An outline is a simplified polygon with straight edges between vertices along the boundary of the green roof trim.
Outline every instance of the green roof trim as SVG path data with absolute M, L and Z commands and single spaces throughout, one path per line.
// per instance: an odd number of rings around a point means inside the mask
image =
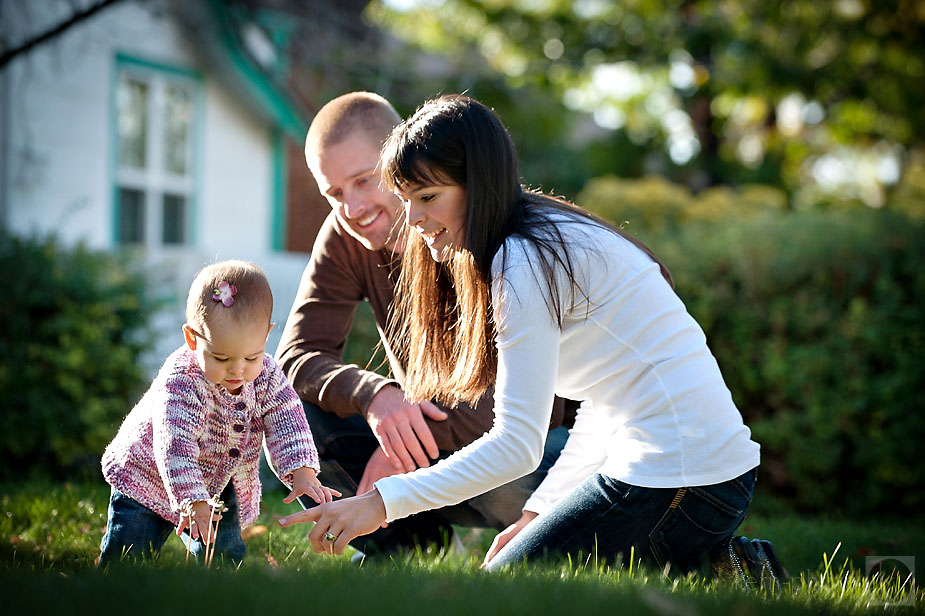
M 285 241 L 287 199 L 286 191 L 287 185 L 287 170 L 286 143 L 284 134 L 276 129 L 273 133 L 273 156 L 272 191 L 271 248 L 278 252 L 286 250 Z
M 219 25 L 218 29 L 221 42 L 228 54 L 233 66 L 243 77 L 242 81 L 249 94 L 268 112 L 282 130 L 298 141 L 303 139 L 308 127 L 308 121 L 292 102 L 287 95 L 274 85 L 268 76 L 242 48 L 236 35 L 236 23 L 229 12 L 225 3 L 218 0 L 209 0 L 209 6 Z

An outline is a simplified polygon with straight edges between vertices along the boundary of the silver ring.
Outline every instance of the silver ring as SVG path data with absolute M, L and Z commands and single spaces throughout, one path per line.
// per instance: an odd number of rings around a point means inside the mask
M 332 533 L 328 532 L 327 531 L 323 537 L 326 541 L 333 543 L 337 540 L 338 537 Z

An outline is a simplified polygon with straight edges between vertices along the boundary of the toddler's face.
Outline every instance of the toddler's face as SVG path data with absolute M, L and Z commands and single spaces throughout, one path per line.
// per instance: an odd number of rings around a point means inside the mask
M 245 383 L 253 381 L 261 372 L 270 325 L 258 322 L 243 324 L 220 323 L 211 328 L 209 340 L 196 337 L 195 351 L 199 360 L 199 364 L 207 380 L 223 387 L 233 394 L 238 394 Z

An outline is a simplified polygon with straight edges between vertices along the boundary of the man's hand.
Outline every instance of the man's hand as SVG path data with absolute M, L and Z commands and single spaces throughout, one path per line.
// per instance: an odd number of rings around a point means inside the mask
M 376 448 L 368 461 L 361 479 L 358 485 L 356 494 L 361 495 L 372 489 L 376 481 L 382 478 L 398 474 L 403 473 L 405 469 L 395 469 L 388 460 L 382 448 Z
M 393 467 L 386 457 L 384 452 L 381 447 L 376 447 L 366 466 L 362 477 L 357 489 L 356 495 L 362 495 L 372 490 L 376 481 L 381 478 L 403 473 L 405 469 L 397 469 Z M 386 528 L 389 523 L 383 522 L 381 527 Z
M 389 462 L 396 471 L 410 472 L 419 467 L 428 467 L 430 463 L 429 458 L 438 458 L 439 451 L 432 434 L 424 419 L 425 415 L 433 420 L 442 421 L 447 418 L 447 414 L 431 403 L 426 401 L 416 404 L 409 403 L 405 398 L 403 392 L 397 387 L 390 385 L 383 388 L 375 395 L 366 412 L 366 418 Z

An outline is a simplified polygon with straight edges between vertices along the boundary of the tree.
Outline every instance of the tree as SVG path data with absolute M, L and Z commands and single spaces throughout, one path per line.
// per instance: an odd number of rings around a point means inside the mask
M 609 130 L 611 139 L 626 139 L 660 156 L 650 156 L 645 169 L 663 172 L 698 188 L 720 182 L 764 181 L 793 191 L 812 184 L 877 205 L 884 201 L 883 189 L 898 182 L 907 152 L 924 147 L 925 118 L 918 109 L 925 96 L 925 6 L 915 0 L 764 1 L 760 0 L 431 0 L 379 1 L 370 4 L 374 20 L 433 52 L 478 54 L 513 86 L 533 85 L 553 91 L 568 107 L 593 113 L 597 125 Z M 875 190 L 851 187 L 865 161 L 874 168 Z

